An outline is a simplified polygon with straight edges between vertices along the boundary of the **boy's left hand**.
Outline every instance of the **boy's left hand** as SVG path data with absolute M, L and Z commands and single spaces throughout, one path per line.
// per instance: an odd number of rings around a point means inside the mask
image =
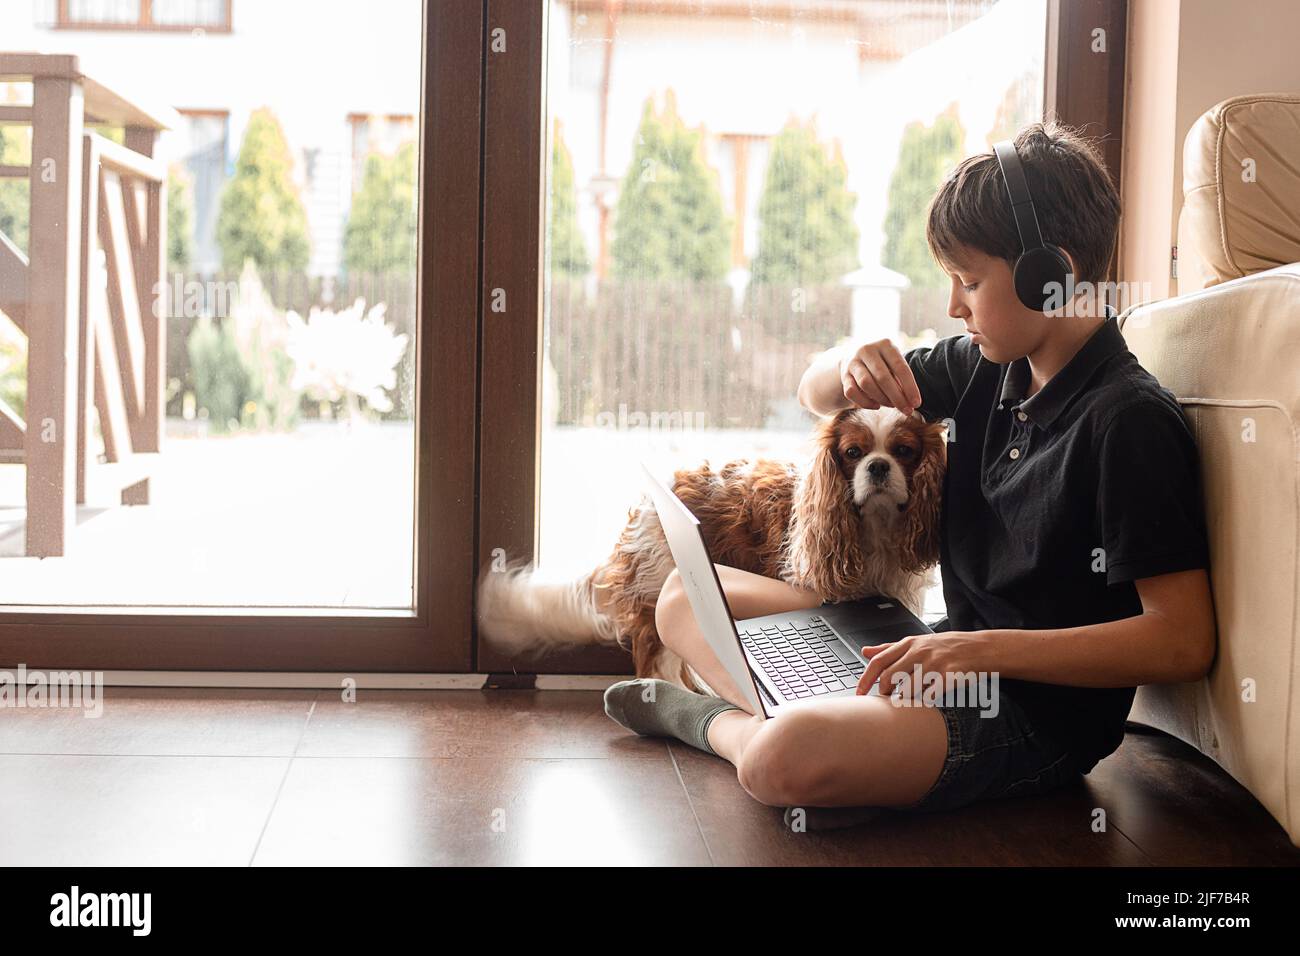
M 868 663 L 860 679 L 856 694 L 865 696 L 879 680 L 881 696 L 898 695 L 913 698 L 919 688 L 913 687 L 914 668 L 920 665 L 923 679 L 932 673 L 945 674 L 979 671 L 987 659 L 993 631 L 948 631 L 909 636 L 895 642 L 863 647 L 861 653 Z M 894 675 L 907 675 L 902 690 L 895 690 Z

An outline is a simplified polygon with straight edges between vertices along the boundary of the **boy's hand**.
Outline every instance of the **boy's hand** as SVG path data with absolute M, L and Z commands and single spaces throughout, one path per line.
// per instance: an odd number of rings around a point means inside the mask
M 871 409 L 894 406 L 909 416 L 921 403 L 922 399 L 913 374 L 902 354 L 890 340 L 883 339 L 863 345 L 840 360 L 839 371 L 844 397 L 855 406 Z
M 896 693 L 895 675 L 906 675 L 909 682 L 913 679 L 915 665 L 921 665 L 923 678 L 931 673 L 943 675 L 981 671 L 986 663 L 992 631 L 948 631 L 908 636 L 894 642 L 861 648 L 861 653 L 868 663 L 859 681 L 856 695 L 866 695 L 879 680 L 881 696 L 889 697 Z M 910 687 L 906 697 L 913 697 L 921 688 Z

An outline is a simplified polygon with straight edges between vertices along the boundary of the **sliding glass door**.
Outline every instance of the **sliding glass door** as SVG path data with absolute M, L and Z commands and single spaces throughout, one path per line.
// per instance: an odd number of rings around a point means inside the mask
M 963 331 L 947 313 L 948 281 L 928 255 L 923 209 L 944 176 L 960 159 L 1047 115 L 1094 125 L 1090 133 L 1118 132 L 1113 81 L 1123 76 L 1123 3 L 1016 0 L 686 3 L 675 0 L 548 0 L 539 6 L 489 2 L 489 23 L 511 37 L 513 54 L 488 60 L 485 184 L 485 287 L 508 289 L 514 306 L 484 327 L 484 395 L 503 418 L 484 431 L 480 537 L 513 558 L 526 554 L 557 575 L 580 575 L 607 557 L 642 491 L 641 460 L 662 471 L 756 456 L 796 461 L 808 454 L 813 421 L 794 396 L 809 359 L 836 343 L 889 336 L 905 349 Z M 625 654 L 557 654 L 540 668 L 581 671 L 628 667 Z M 1099 30 L 1109 33 L 1111 56 L 1084 57 Z M 479 660 L 502 670 L 514 664 L 482 646 Z M 935 587 L 926 610 L 942 613 L 942 593 Z M 532 76 L 519 70 L 520 50 L 531 58 Z
M 146 668 L 465 670 L 472 666 L 470 638 L 473 449 L 482 7 L 478 3 L 395 0 L 306 6 L 293 0 L 227 1 L 213 4 L 118 4 L 11 4 L 0 13 L 0 259 L 5 279 L 0 318 L 0 663 Z

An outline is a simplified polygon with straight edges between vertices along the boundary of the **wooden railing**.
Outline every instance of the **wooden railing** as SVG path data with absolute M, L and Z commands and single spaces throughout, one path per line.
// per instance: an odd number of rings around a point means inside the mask
M 113 493 L 124 504 L 146 504 L 163 432 L 165 312 L 155 304 L 166 302 L 166 177 L 162 165 L 153 158 L 158 132 L 171 126 L 175 115 L 171 110 L 145 109 L 81 73 L 76 56 L 0 52 L 0 81 L 31 82 L 31 106 L 0 106 L 0 122 L 32 126 L 31 166 L 0 166 L 0 177 L 24 177 L 31 186 L 28 254 L 0 234 L 0 308 L 28 338 L 28 376 L 25 414 L 21 417 L 0 401 L 0 461 L 26 464 L 26 555 L 46 557 L 66 554 L 78 504 Z M 89 123 L 124 127 L 124 146 L 85 129 Z M 90 423 L 93 404 L 102 438 L 102 457 Z M 97 269 L 102 249 L 106 274 Z

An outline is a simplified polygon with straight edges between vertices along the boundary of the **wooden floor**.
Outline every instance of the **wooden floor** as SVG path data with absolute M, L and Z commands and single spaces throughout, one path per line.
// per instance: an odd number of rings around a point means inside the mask
M 629 735 L 605 716 L 595 691 L 359 691 L 356 704 L 324 691 L 107 688 L 103 716 L 89 719 L 76 710 L 6 710 L 0 716 L 0 865 L 542 864 L 547 863 L 724 865 L 823 864 L 955 865 L 1296 865 L 1300 852 L 1256 801 L 1209 760 L 1175 739 L 1134 725 L 1121 749 L 1094 769 L 1082 786 L 1056 794 L 981 804 L 948 814 L 916 815 L 887 812 L 859 828 L 823 833 L 794 833 L 783 827 L 781 810 L 757 804 L 741 790 L 729 765 L 683 746 Z M 1093 832 L 1093 810 L 1106 809 L 1106 832 Z

